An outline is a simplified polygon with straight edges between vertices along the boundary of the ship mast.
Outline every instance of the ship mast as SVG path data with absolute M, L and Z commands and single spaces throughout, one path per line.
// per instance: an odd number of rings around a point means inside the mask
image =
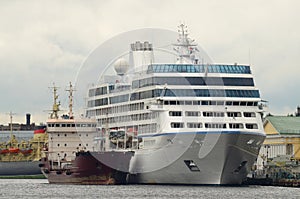
M 73 113 L 73 109 L 72 111 L 73 107 L 73 91 L 75 91 L 73 88 L 71 81 L 69 84 L 69 89 L 65 90 L 68 91 L 69 91 L 69 118 L 72 119 L 74 118 Z
M 15 115 L 15 112 L 14 114 L 11 110 L 9 113 L 10 119 L 10 135 L 12 138 L 13 126 L 12 128 L 12 123 L 13 115 Z
M 178 63 L 182 64 L 185 63 L 190 63 L 197 64 L 199 59 L 195 57 L 195 51 L 198 51 L 196 43 L 188 37 L 188 33 L 187 26 L 183 24 L 180 24 L 178 27 L 179 38 L 177 39 L 177 43 L 172 45 L 176 47 L 174 49 L 178 54 Z
M 60 102 L 57 103 L 58 96 L 57 93 L 57 89 L 59 88 L 54 85 L 52 88 L 53 88 L 53 103 L 52 112 L 50 116 L 51 119 L 58 119 L 58 112 L 60 111 L 59 106 L 60 106 Z

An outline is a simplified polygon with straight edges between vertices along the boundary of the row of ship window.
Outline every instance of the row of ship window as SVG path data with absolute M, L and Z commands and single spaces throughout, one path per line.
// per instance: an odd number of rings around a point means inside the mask
M 111 97 L 109 97 L 110 104 L 108 101 L 108 98 L 104 98 L 93 100 L 88 101 L 88 102 L 87 106 L 90 107 L 104 106 L 104 105 L 120 103 L 129 101 L 129 94 L 124 94 L 126 95 L 122 95 Z
M 139 88 L 156 85 L 197 85 L 206 86 L 204 85 L 211 86 L 254 86 L 254 82 L 252 78 L 248 78 L 228 77 L 149 77 L 151 78 L 147 78 L 133 81 L 132 84 L 132 88 Z
M 92 89 L 90 89 L 88 94 L 90 98 L 91 97 L 102 95 L 105 95 L 109 93 L 114 93 L 123 91 L 128 90 L 132 89 L 131 88 L 131 85 L 117 85 L 119 86 L 111 85 L 107 85 L 109 86 L 100 87 Z
M 240 97 L 259 97 L 259 91 L 257 90 L 234 90 L 230 89 L 226 90 L 222 89 L 166 89 L 164 95 L 162 96 L 171 96 L 194 97 Z
M 226 77 L 205 77 L 207 78 L 201 77 L 149 77 L 151 78 L 147 78 L 133 81 L 132 84 L 132 88 L 139 88 L 148 86 L 159 85 L 197 85 L 222 86 L 254 86 L 254 83 L 252 78 L 248 78 Z M 89 97 L 104 95 L 108 93 L 107 91 L 107 87 L 105 86 L 106 87 L 101 87 L 89 90 Z M 128 89 L 128 85 L 126 85 L 126 89 L 124 89 L 124 90 Z M 123 89 L 118 89 L 121 90 Z
M 139 125 L 138 128 L 138 132 L 139 134 L 152 133 L 156 133 L 157 131 L 157 124 L 155 123 L 150 123 L 152 124 L 147 124 Z
M 153 91 L 146 91 L 137 93 L 133 93 L 130 100 L 136 100 L 162 96 L 161 97 L 167 96 L 172 97 L 230 97 L 251 98 L 259 98 L 259 91 L 257 90 L 234 90 L 214 89 L 167 89 L 163 90 L 161 89 L 157 89 Z
M 239 65 L 181 65 L 183 64 L 178 65 L 174 64 L 171 65 L 165 64 L 161 65 L 152 65 L 148 66 L 148 68 L 147 72 L 150 73 L 157 73 L 176 72 L 199 73 L 230 73 L 247 74 L 251 74 L 250 68 L 249 66 Z M 103 86 L 105 87 L 101 87 L 89 90 L 89 95 L 90 97 L 94 96 L 107 94 L 108 92 L 107 86 Z M 250 80 L 235 81 L 232 79 L 228 78 L 228 80 L 224 80 L 220 82 L 222 82 L 226 84 L 222 84 L 222 85 L 226 85 L 227 81 L 232 82 L 228 84 L 233 85 L 237 86 L 237 85 L 246 83 L 247 84 L 252 84 L 253 80 L 248 81 Z M 185 85 L 185 82 L 192 82 L 190 83 L 194 82 L 192 81 L 187 80 L 187 78 L 180 78 L 182 79 L 186 79 L 187 81 L 184 80 L 178 81 L 182 83 L 181 84 Z M 164 83 L 170 84 L 167 82 L 167 76 L 165 81 L 157 79 L 158 84 Z M 219 82 L 217 81 L 205 81 L 210 83 L 206 85 L 214 85 L 213 82 Z M 109 89 L 110 90 L 114 90 L 114 86 L 110 84 Z M 136 82 L 133 82 L 133 87 L 137 88 Z M 192 85 L 203 85 L 201 84 L 189 84 Z M 196 81 L 201 82 L 203 81 L 199 79 Z M 155 84 L 156 84 L 156 81 L 151 81 Z M 179 85 L 176 82 L 175 83 L 175 85 Z M 172 81 L 170 82 L 172 86 Z M 146 81 L 150 81 L 152 80 L 148 80 Z M 148 84 L 150 83 L 145 83 Z
M 127 129 L 127 132 L 132 132 L 140 134 L 149 133 L 157 133 L 157 124 L 155 123 L 150 123 L 146 124 L 142 124 L 130 126 L 122 126 L 120 127 L 117 123 L 116 126 L 111 125 L 110 128 L 111 129 Z M 98 121 L 100 121 L 99 119 Z
M 156 112 L 150 112 L 152 113 L 147 113 L 137 114 L 127 115 L 112 117 L 99 119 L 98 121 L 100 124 L 101 125 L 105 125 L 107 123 L 111 124 L 114 123 L 126 122 L 135 121 L 145 120 L 154 119 L 158 117 L 158 113 Z
M 57 145 L 59 148 L 61 146 L 59 142 Z M 67 147 L 67 143 L 65 143 L 64 146 Z M 81 144 L 78 145 L 81 146 Z M 88 144 L 85 145 L 88 146 Z
M 60 134 L 58 132 L 57 137 L 60 137 Z M 81 137 L 81 134 L 79 132 L 78 136 Z M 64 134 L 64 135 L 66 138 L 68 134 Z M 89 134 L 86 134 L 86 136 L 87 138 Z M 49 138 L 52 140 L 53 138 L 54 137 Z M 71 133 L 74 134 L 76 133 L 74 132 Z M 72 136 L 73 136 L 74 135 L 72 135 Z
M 227 123 L 229 124 L 223 123 L 205 123 L 204 126 L 205 128 L 222 129 L 226 129 L 228 124 L 228 128 L 233 129 L 244 129 L 244 124 L 242 123 Z M 203 128 L 203 124 L 201 123 L 186 123 L 188 129 L 189 128 Z M 171 128 L 184 128 L 184 123 L 182 122 L 171 122 L 170 124 Z M 247 123 L 246 125 L 245 123 L 245 128 L 248 129 L 258 129 L 258 125 L 254 123 Z
M 260 96 L 259 91 L 257 90 L 234 90 L 212 89 L 154 89 L 154 90 L 132 93 L 130 96 L 130 101 L 139 100 L 157 97 L 193 97 L 229 97 L 250 98 L 259 98 Z M 89 100 L 87 106 L 89 107 L 102 106 L 110 104 L 113 104 L 125 102 L 129 101 L 129 94 L 124 94 L 126 95 L 122 95 L 111 97 L 110 97 L 108 102 L 108 98 L 105 98 L 93 100 Z
M 103 125 L 107 123 L 111 124 L 116 123 L 125 122 L 136 121 L 154 119 L 158 117 L 158 113 L 145 113 L 141 114 L 137 114 L 120 116 L 115 117 L 105 118 L 99 119 L 100 125 Z M 225 113 L 223 112 L 204 112 L 202 113 L 203 117 L 225 117 Z M 186 111 L 185 114 L 189 117 L 197 117 L 201 116 L 201 112 L 199 111 Z M 227 117 L 242 117 L 242 113 L 240 112 L 227 112 Z M 173 117 L 178 117 L 182 116 L 182 112 L 180 111 L 171 111 L 170 110 L 169 115 Z M 244 112 L 243 115 L 245 117 L 256 117 L 256 116 L 254 112 Z
M 182 101 L 176 100 L 178 101 L 172 100 L 166 100 L 162 102 L 164 103 L 162 104 L 167 105 L 209 105 L 216 106 L 214 105 L 221 106 L 225 105 L 228 106 L 258 106 L 258 102 L 248 101 L 214 101 L 210 100 L 196 101 Z
M 90 97 L 94 96 L 107 94 L 107 86 L 103 86 L 105 87 L 99 87 L 94 89 L 90 89 L 89 91 L 89 95 L 88 93 L 89 97 Z
M 155 90 L 144 91 L 140 92 L 132 93 L 130 97 L 130 101 L 138 100 L 156 97 L 230 97 L 249 98 L 259 98 L 260 96 L 259 91 L 257 90 L 241 90 L 225 89 L 227 90 L 221 89 L 153 89 Z
M 242 65 L 207 65 L 202 64 L 198 65 L 184 64 L 152 64 L 154 65 L 149 65 L 148 68 L 147 73 L 172 73 L 170 72 L 183 73 L 230 73 L 247 74 L 251 74 L 250 66 Z
M 215 106 L 215 105 L 220 106 L 258 106 L 258 102 L 248 101 L 205 101 L 207 100 L 201 101 L 184 101 L 176 100 L 178 101 L 172 100 L 168 100 L 160 102 L 165 105 L 196 105 Z M 88 110 L 87 113 L 87 117 L 89 117 L 97 115 L 101 115 L 119 113 L 134 111 L 140 110 L 144 110 L 144 102 L 140 102 L 142 103 L 137 103 L 122 105 L 104 108 L 100 109 L 92 110 Z
M 203 117 L 223 117 L 225 116 L 225 112 L 219 112 L 207 111 L 203 111 L 202 113 Z M 199 111 L 185 111 L 185 116 L 194 117 L 196 117 L 201 116 L 201 112 Z M 169 111 L 169 116 L 175 117 L 179 117 L 183 116 L 183 115 L 182 111 Z M 227 117 L 242 117 L 242 113 L 240 112 L 226 112 Z M 256 117 L 256 116 L 255 112 L 243 112 L 243 116 L 246 117 Z
M 144 110 L 144 102 L 139 102 L 141 103 L 135 103 L 123 105 L 116 106 L 99 109 L 93 110 L 88 110 L 87 113 L 87 117 L 89 117 L 97 115 L 102 115 L 118 113 L 129 112 L 131 111 Z
M 96 127 L 96 124 L 83 124 L 67 123 L 50 123 L 46 126 L 51 127 L 82 127 L 80 128 L 89 127 Z

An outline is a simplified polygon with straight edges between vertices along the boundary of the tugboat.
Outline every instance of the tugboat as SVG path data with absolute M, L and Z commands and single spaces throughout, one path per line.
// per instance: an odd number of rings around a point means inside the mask
M 57 93 L 57 87 L 53 86 L 54 102 L 52 112 L 49 119 L 47 121 L 47 129 L 49 136 L 49 141 L 48 146 L 44 151 L 44 156 L 42 159 L 42 164 L 40 165 L 42 172 L 48 179 L 49 183 L 64 184 L 122 184 L 126 182 L 126 179 L 129 168 L 129 162 L 131 158 L 131 153 L 127 152 L 99 151 L 95 152 L 94 139 L 99 133 L 96 123 L 96 120 L 88 118 L 75 118 L 72 111 L 73 103 L 73 88 L 70 82 L 69 93 L 69 114 L 58 117 L 60 103 L 57 103 L 58 96 Z
M 6 142 L 0 142 L 0 176 L 20 176 L 37 175 L 41 174 L 39 166 L 41 158 L 41 152 L 43 148 L 46 144 L 48 140 L 48 137 L 44 126 L 40 126 L 35 129 L 34 132 L 33 138 L 27 141 L 23 140 L 22 141 L 18 141 L 12 130 L 12 125 L 11 126 L 10 135 L 10 139 Z M 11 124 L 12 124 L 12 114 L 10 114 Z

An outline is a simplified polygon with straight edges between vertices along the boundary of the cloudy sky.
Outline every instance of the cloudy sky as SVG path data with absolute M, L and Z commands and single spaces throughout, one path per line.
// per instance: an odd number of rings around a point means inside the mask
M 284 115 L 295 112 L 296 107 L 300 105 L 299 78 L 300 66 L 300 1 L 296 0 L 246 0 L 228 0 L 224 1 L 212 0 L 187 0 L 183 1 L 161 0 L 135 0 L 41 1 L 1 0 L 0 5 L 0 87 L 1 94 L 0 115 L 0 124 L 9 123 L 9 117 L 7 113 L 11 111 L 15 113 L 14 122 L 25 122 L 25 114 L 30 112 L 35 123 L 44 122 L 48 116 L 47 110 L 51 109 L 52 101 L 51 87 L 54 81 L 60 88 L 60 101 L 67 108 L 67 97 L 64 92 L 69 81 L 75 82 L 78 72 L 89 55 L 102 43 L 121 33 L 142 28 L 160 28 L 176 31 L 179 23 L 184 22 L 188 25 L 190 34 L 216 63 L 230 63 L 251 64 L 257 85 L 260 89 L 262 98 L 269 101 L 269 112 Z

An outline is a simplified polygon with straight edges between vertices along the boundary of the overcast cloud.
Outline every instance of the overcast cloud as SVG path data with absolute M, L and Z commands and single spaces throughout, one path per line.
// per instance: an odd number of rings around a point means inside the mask
M 300 1 L 294 0 L 253 0 L 249 1 L 233 0 L 222 1 L 212 0 L 207 1 L 199 0 L 173 1 L 169 0 L 120 0 L 78 1 L 22 1 L 2 0 L 0 4 L 0 86 L 1 95 L 0 116 L 0 124 L 9 122 L 8 111 L 16 113 L 14 121 L 25 122 L 25 116 L 27 112 L 31 113 L 33 122 L 45 122 L 48 116 L 46 110 L 51 108 L 52 102 L 52 94 L 49 88 L 54 81 L 60 87 L 61 99 L 62 104 L 67 108 L 67 96 L 63 93 L 69 81 L 75 81 L 77 73 L 81 65 L 93 50 L 102 43 L 114 36 L 124 32 L 147 27 L 162 28 L 176 31 L 179 23 L 184 22 L 188 25 L 190 34 L 216 63 L 230 63 L 251 64 L 257 86 L 260 90 L 262 98 L 269 101 L 269 111 L 274 114 L 280 114 L 284 115 L 295 112 L 296 107 L 300 104 L 300 94 L 299 90 L 300 82 L 299 74 L 300 44 L 300 16 L 299 11 Z

